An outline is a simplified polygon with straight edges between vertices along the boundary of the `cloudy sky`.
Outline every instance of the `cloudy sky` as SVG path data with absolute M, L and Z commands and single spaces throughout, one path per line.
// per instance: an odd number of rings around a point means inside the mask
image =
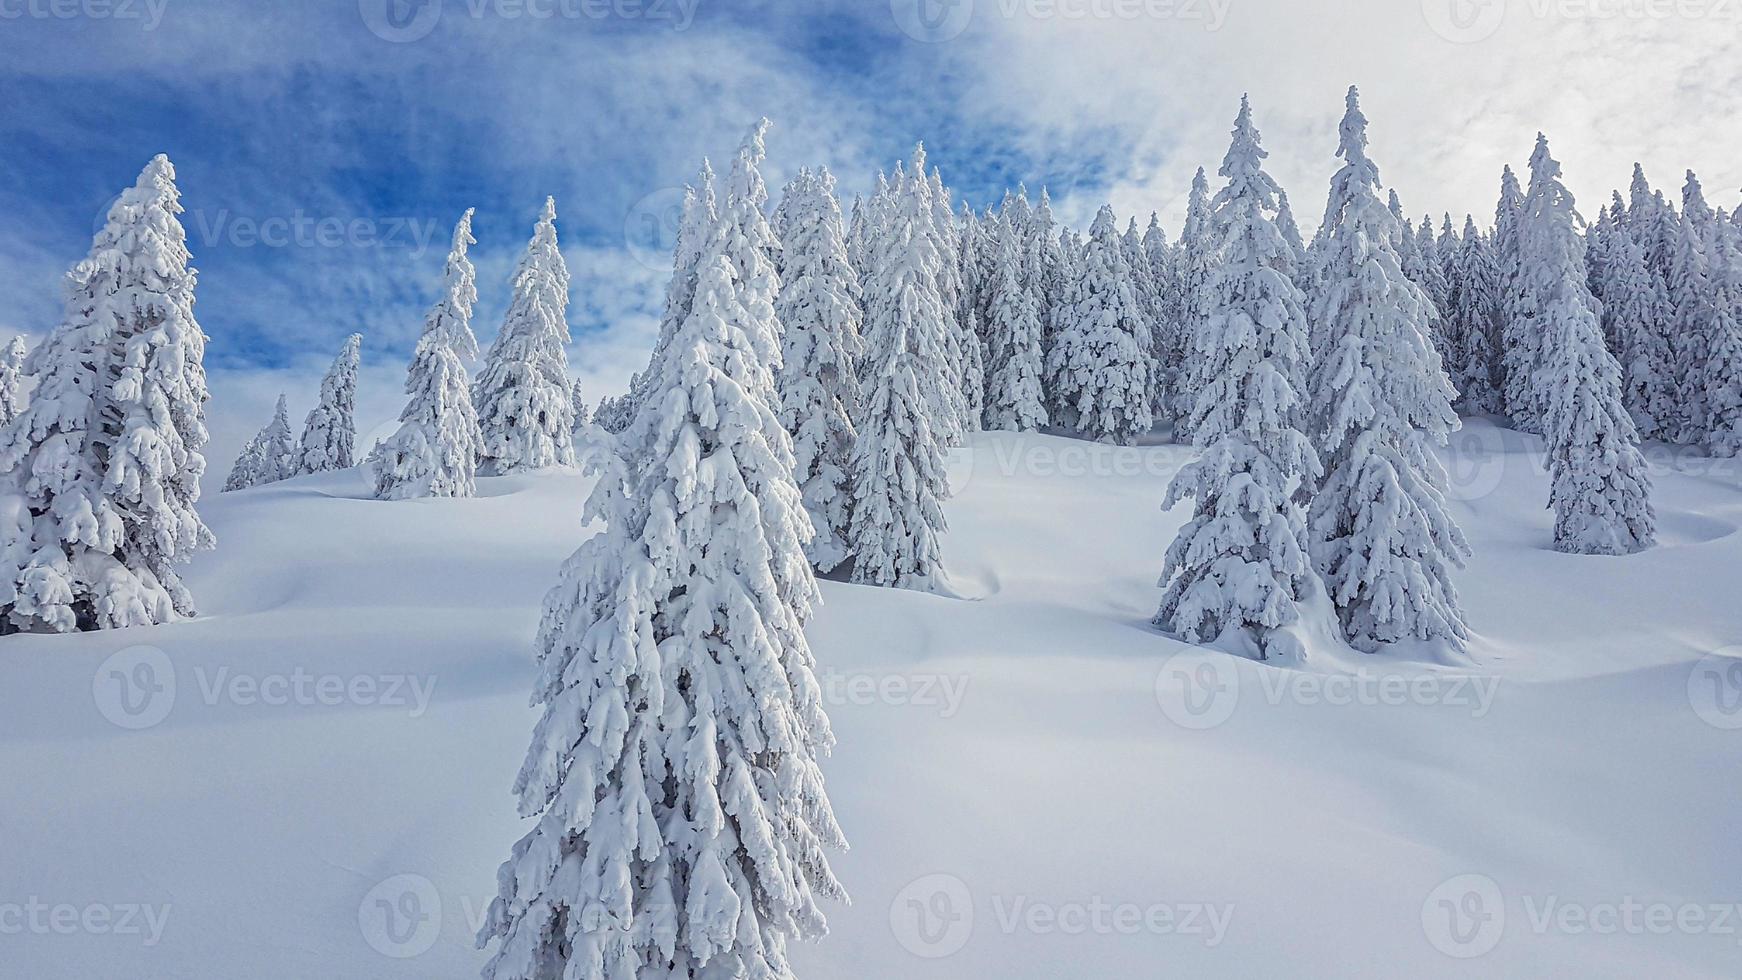
M 1240 93 L 1249 92 L 1277 176 L 1309 235 L 1322 209 L 1345 87 L 1360 84 L 1381 174 L 1412 212 L 1491 215 L 1501 165 L 1523 165 L 1538 130 L 1546 132 L 1585 211 L 1593 213 L 1638 161 L 1673 198 L 1692 167 L 1715 205 L 1736 206 L 1742 174 L 1742 0 L 358 0 L 0 0 L 0 334 L 40 335 L 60 318 L 60 275 L 83 254 L 110 200 L 157 151 L 176 164 L 200 283 L 197 315 L 211 339 L 213 469 L 220 473 L 284 389 L 299 420 L 314 398 L 320 373 L 346 333 L 365 333 L 361 428 L 365 446 L 396 413 L 404 363 L 435 289 L 453 221 L 475 206 L 481 301 L 476 331 L 488 343 L 506 304 L 506 279 L 546 194 L 557 197 L 562 242 L 573 274 L 571 364 L 595 395 L 619 390 L 645 357 L 663 285 L 673 203 L 704 155 L 723 163 L 751 120 L 770 117 L 768 182 L 775 190 L 799 165 L 828 164 L 849 197 L 922 140 L 959 198 L 983 206 L 1018 181 L 1050 188 L 1062 220 L 1084 224 L 1102 202 L 1176 230 L 1192 170 L 1219 164 Z

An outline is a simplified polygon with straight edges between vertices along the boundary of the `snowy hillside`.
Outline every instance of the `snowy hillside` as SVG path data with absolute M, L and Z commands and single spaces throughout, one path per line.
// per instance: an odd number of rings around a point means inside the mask
M 1651 446 L 1659 547 L 1624 559 L 1554 553 L 1540 440 L 1474 421 L 1446 453 L 1455 512 L 1475 555 L 1457 581 L 1473 636 L 1466 664 L 1438 665 L 1317 648 L 1303 669 L 1287 669 L 1184 646 L 1151 629 L 1161 555 L 1191 508 L 1158 509 L 1168 480 L 1189 453 L 1174 445 L 1119 450 L 1050 436 L 981 432 L 953 454 L 944 558 L 953 597 L 827 582 L 809 634 L 839 746 L 824 764 L 836 813 L 853 847 L 833 862 L 854 903 L 829 909 L 831 936 L 794 952 L 803 978 L 1318 977 L 1733 977 L 1742 971 L 1742 853 L 1734 846 L 1742 679 L 1700 658 L 1742 640 L 1735 571 L 1742 563 L 1742 466 Z M 589 480 L 564 469 L 479 480 L 479 498 L 377 502 L 355 468 L 210 498 L 200 509 L 221 544 L 188 568 L 202 616 L 176 625 L 66 636 L 10 635 L 0 647 L 0 826 L 9 845 L 0 849 L 0 975 L 14 977 L 472 978 L 486 961 L 472 942 L 508 848 L 524 831 L 509 790 L 538 713 L 527 707 L 538 602 L 585 533 L 577 514 Z

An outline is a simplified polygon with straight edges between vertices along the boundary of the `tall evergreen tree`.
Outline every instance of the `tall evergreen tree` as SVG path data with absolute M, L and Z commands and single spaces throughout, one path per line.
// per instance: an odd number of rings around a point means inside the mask
M 1473 217 L 1467 216 L 1462 238 L 1456 242 L 1454 260 L 1456 287 L 1448 317 L 1452 325 L 1450 332 L 1456 338 L 1453 382 L 1459 393 L 1458 407 L 1466 412 L 1482 414 L 1500 412 L 1503 407 L 1500 380 L 1498 343 L 1500 318 L 1500 275 L 1490 243 L 1476 228 Z
M 671 339 L 687 318 L 694 295 L 702 249 L 717 217 L 718 207 L 715 176 L 708 161 L 704 159 L 693 186 L 686 187 L 674 249 L 672 278 L 668 282 L 659 329 L 647 368 L 632 377 L 629 392 L 608 411 L 596 413 L 600 425 L 608 431 L 621 432 L 639 409 L 655 376 L 651 365 L 661 358 Z
M 1547 440 L 1556 551 L 1580 554 L 1625 554 L 1641 550 L 1653 543 L 1655 519 L 1649 499 L 1650 481 L 1635 428 L 1622 403 L 1620 367 L 1604 347 L 1596 302 L 1585 283 L 1584 238 L 1579 234 L 1573 197 L 1560 181 L 1561 167 L 1551 156 L 1546 138 L 1539 135 L 1530 163 L 1530 187 L 1519 221 L 1520 287 L 1524 302 L 1534 314 L 1534 327 L 1544 336 L 1543 356 L 1531 380 L 1543 390 L 1544 434 Z
M 924 590 L 938 584 L 942 572 L 938 538 L 945 527 L 942 504 L 950 493 L 942 462 L 950 420 L 959 408 L 938 396 L 945 380 L 943 342 L 947 311 L 937 296 L 934 278 L 938 258 L 923 197 L 909 194 L 891 211 L 879 242 L 876 280 L 867 287 L 864 399 L 851 466 L 854 495 L 848 542 L 854 558 L 853 582 Z M 1037 344 L 1039 327 L 1030 309 L 1029 325 Z
M 426 315 L 424 328 L 414 352 L 404 389 L 409 398 L 399 417 L 400 429 L 371 451 L 368 462 L 374 476 L 374 494 L 379 499 L 398 500 L 428 497 L 469 497 L 475 495 L 475 476 L 483 442 L 464 361 L 477 357 L 478 346 L 470 324 L 477 297 L 474 268 L 468 256 L 469 246 L 475 243 L 471 229 L 473 210 L 468 208 L 456 226 L 449 255 L 446 259 L 441 296 Z
M 784 330 L 783 363 L 776 380 L 781 394 L 780 420 L 792 438 L 796 480 L 815 531 L 806 552 L 820 571 L 831 571 L 845 560 L 853 494 L 849 476 L 855 435 L 853 418 L 859 411 L 858 361 L 861 355 L 861 287 L 847 257 L 843 221 L 834 193 L 835 179 L 825 168 L 814 174 L 802 169 L 782 194 L 787 220 L 782 247 L 782 288 L 775 307 Z
M 1642 434 L 1649 438 L 1669 437 L 1676 417 L 1676 385 L 1665 333 L 1668 322 L 1668 305 L 1661 284 L 1648 268 L 1645 252 L 1633 238 L 1628 222 L 1615 216 L 1626 212 L 1612 208 L 1608 250 L 1600 298 L 1606 335 L 1613 338 L 1614 350 L 1623 372 L 1623 402 Z
M 1503 168 L 1499 197 L 1496 207 L 1493 240 L 1493 250 L 1498 271 L 1502 388 L 1504 409 L 1515 425 L 1528 431 L 1536 430 L 1535 402 L 1530 391 L 1530 375 L 1520 359 L 1528 353 L 1524 340 L 1516 336 L 1522 324 L 1519 307 L 1521 295 L 1518 280 L 1520 258 L 1518 226 L 1525 198 L 1510 164 Z
M 1713 309 L 1706 361 L 1704 398 L 1706 413 L 1704 446 L 1713 456 L 1732 457 L 1742 454 L 1742 255 L 1733 232 L 1726 229 L 1721 210 L 1714 218 L 1711 269 L 1713 292 Z
M 1117 232 L 1112 209 L 1103 205 L 1094 221 L 1084 257 L 1074 265 L 1075 279 L 1067 289 L 1061 308 L 1060 328 L 1048 353 L 1049 388 L 1060 411 L 1057 422 L 1083 435 L 1101 441 L 1128 445 L 1151 427 L 1151 331 L 1133 284 L 1137 276 L 1127 263 L 1127 245 Z
M 286 397 L 280 393 L 276 404 L 274 416 L 243 449 L 232 468 L 222 489 L 226 492 L 279 482 L 299 475 L 301 454 L 290 427 Z
M 1175 375 L 1181 368 L 1184 359 L 1181 320 L 1184 314 L 1175 251 L 1159 221 L 1158 215 L 1152 212 L 1142 240 L 1142 250 L 1155 294 L 1155 307 L 1151 381 L 1152 385 L 1152 415 L 1156 421 L 1168 421 L 1172 415 L 1169 398 Z
M 1676 220 L 1676 247 L 1669 260 L 1667 282 L 1670 366 L 1676 389 L 1676 418 L 1670 429 L 1670 438 L 1690 445 L 1702 442 L 1710 429 L 1706 399 L 1708 347 L 1720 333 L 1717 323 L 1718 314 L 1707 272 L 1706 246 L 1696 220 Z
M 1244 98 L 1220 173 L 1229 181 L 1215 199 L 1211 226 L 1221 233 L 1204 299 L 1208 316 L 1196 337 L 1195 377 L 1202 380 L 1190 421 L 1199 455 L 1172 480 L 1164 507 L 1191 496 L 1195 511 L 1168 550 L 1162 580 L 1165 590 L 1154 624 L 1184 640 L 1261 658 L 1299 655 L 1299 642 L 1285 631 L 1297 623 L 1315 576 L 1308 555 L 1304 514 L 1296 497 L 1301 487 L 1315 484 L 1320 474 L 1318 458 L 1301 428 L 1304 371 L 1309 354 L 1301 295 L 1290 276 L 1292 250 L 1275 225 L 1277 185 L 1261 167 L 1266 155 Z
M 1218 236 L 1212 225 L 1208 186 L 1204 169 L 1200 167 L 1195 173 L 1189 194 L 1186 216 L 1176 254 L 1177 281 L 1180 297 L 1178 304 L 1177 343 L 1183 361 L 1171 381 L 1169 396 L 1176 432 L 1176 442 L 1193 438 L 1190 428 L 1200 387 L 1198 357 L 1207 311 L 1206 290 L 1215 260 Z
M 313 473 L 349 468 L 355 464 L 355 405 L 360 355 L 361 334 L 353 334 L 348 338 L 323 380 L 317 407 L 307 416 L 302 436 L 298 472 Z
M 544 467 L 574 465 L 572 413 L 565 346 L 570 336 L 565 317 L 570 277 L 557 243 L 554 198 L 547 198 L 533 235 L 512 280 L 512 295 L 504 323 L 473 386 L 473 399 L 483 440 L 480 468 L 486 475 L 505 475 Z
M 997 262 L 990 280 L 991 297 L 987 323 L 989 376 L 985 412 L 985 429 L 1028 432 L 1046 425 L 1049 421 L 1043 384 L 1044 362 L 1040 316 L 1037 298 L 1023 278 L 1025 250 L 1032 253 L 1036 247 L 1017 224 L 1007 207 L 997 222 Z
M 213 548 L 214 537 L 195 512 L 205 465 L 207 387 L 203 367 L 205 337 L 193 313 L 196 272 L 190 268 L 173 165 L 161 154 L 147 164 L 135 184 L 116 199 L 86 258 L 70 273 L 63 321 L 28 359 L 37 386 L 22 413 L 0 432 L 0 498 L 0 578 L 0 632 L 63 632 L 158 624 L 194 614 L 194 603 L 177 570 L 196 552 Z
M 523 816 L 539 818 L 504 865 L 478 943 L 499 945 L 484 970 L 485 980 L 548 980 L 555 977 L 794 977 L 786 945 L 827 931 L 820 901 L 846 897 L 827 864 L 826 849 L 844 846 L 816 761 L 833 743 L 804 630 L 818 592 L 803 546 L 811 531 L 793 474 L 791 443 L 777 416 L 773 366 L 765 361 L 767 284 L 741 280 L 734 255 L 743 227 L 730 202 L 704 250 L 691 312 L 653 369 L 657 378 L 583 513 L 606 527 L 570 558 L 543 606 L 534 702 L 544 708 L 515 787 Z M 733 196 L 753 199 L 754 178 L 742 173 L 733 179 Z M 760 159 L 761 127 L 741 157 L 740 164 Z
M 1399 641 L 1439 642 L 1460 650 L 1468 635 L 1450 574 L 1469 556 L 1469 547 L 1443 501 L 1445 475 L 1431 450 L 1460 425 L 1451 405 L 1454 395 L 1431 336 L 1434 306 L 1426 291 L 1407 277 L 1391 243 L 1399 239 L 1394 216 L 1378 201 L 1379 169 L 1366 155 L 1366 123 L 1353 86 L 1348 92 L 1337 154 L 1344 162 L 1331 184 L 1332 218 L 1322 238 L 1324 282 L 1313 312 L 1326 336 L 1325 355 L 1315 367 L 1312 413 L 1326 475 L 1311 504 L 1311 552 L 1341 619 L 1344 636 L 1358 649 L 1373 653 Z M 1438 273 L 1437 253 L 1427 255 L 1426 274 Z M 1418 244 L 1438 250 L 1430 232 Z
M 0 429 L 10 424 L 22 411 L 25 405 L 24 393 L 26 348 L 22 337 L 14 337 L 0 356 Z

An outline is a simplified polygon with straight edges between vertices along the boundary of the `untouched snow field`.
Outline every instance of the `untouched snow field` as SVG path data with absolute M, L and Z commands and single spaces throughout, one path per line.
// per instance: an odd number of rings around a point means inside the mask
M 855 903 L 831 909 L 832 936 L 795 954 L 801 978 L 1436 977 L 1734 977 L 1742 974 L 1742 768 L 1742 474 L 1742 466 L 1652 448 L 1661 545 L 1627 559 L 1551 553 L 1547 489 L 1535 442 L 1476 420 L 1447 452 L 1458 516 L 1476 553 L 1458 581 L 1475 635 L 1468 663 L 1442 664 L 1361 655 L 1321 642 L 1304 666 L 1266 666 L 1189 648 L 1149 630 L 1164 549 L 1190 507 L 1159 511 L 1166 482 L 1188 452 L 1174 445 L 1118 450 L 1044 436 L 980 434 L 955 459 L 945 554 L 957 599 L 828 583 L 811 635 L 840 745 L 825 765 L 836 811 L 854 847 L 834 862 Z M 201 509 L 221 542 L 188 575 L 204 616 L 172 627 L 0 642 L 0 977 L 471 979 L 487 956 L 471 945 L 500 864 L 522 831 L 509 791 L 536 716 L 527 706 L 537 608 L 561 561 L 585 535 L 577 511 L 589 481 L 571 472 L 481 481 L 479 500 L 372 502 L 357 470 L 208 498 Z

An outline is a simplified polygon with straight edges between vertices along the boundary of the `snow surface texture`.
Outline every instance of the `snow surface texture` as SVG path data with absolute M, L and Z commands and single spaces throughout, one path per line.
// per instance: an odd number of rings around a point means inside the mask
M 953 454 L 944 563 L 964 599 L 827 582 L 808 635 L 838 745 L 823 766 L 836 813 L 853 847 L 831 862 L 855 902 L 829 908 L 831 936 L 790 950 L 803 980 L 1097 977 L 1736 977 L 1742 950 L 1709 910 L 1702 927 L 1596 933 L 1576 917 L 1622 906 L 1707 909 L 1738 901 L 1742 854 L 1734 844 L 1742 660 L 1700 661 L 1742 638 L 1734 571 L 1742 560 L 1742 466 L 1649 445 L 1660 546 L 1622 559 L 1554 553 L 1541 441 L 1473 419 L 1445 451 L 1449 506 L 1474 548 L 1458 586 L 1472 632 L 1467 663 L 1452 667 L 1356 655 L 1323 641 L 1297 671 L 1187 648 L 1151 631 L 1156 557 L 1191 511 L 1156 507 L 1185 447 L 1116 448 L 1030 434 L 982 433 Z M 349 469 L 209 498 L 200 507 L 222 545 L 187 568 L 202 617 L 158 628 L 0 639 L 1 883 L 0 976 L 474 980 L 489 954 L 472 946 L 507 848 L 526 831 L 509 792 L 538 712 L 530 707 L 539 603 L 564 558 L 589 534 L 576 515 L 591 481 L 563 471 L 478 480 L 478 498 L 378 502 L 363 472 Z M 97 911 L 64 934 L 30 926 L 31 902 Z M 1360 670 L 1418 684 L 1400 703 L 1380 703 L 1380 687 L 1327 686 Z

